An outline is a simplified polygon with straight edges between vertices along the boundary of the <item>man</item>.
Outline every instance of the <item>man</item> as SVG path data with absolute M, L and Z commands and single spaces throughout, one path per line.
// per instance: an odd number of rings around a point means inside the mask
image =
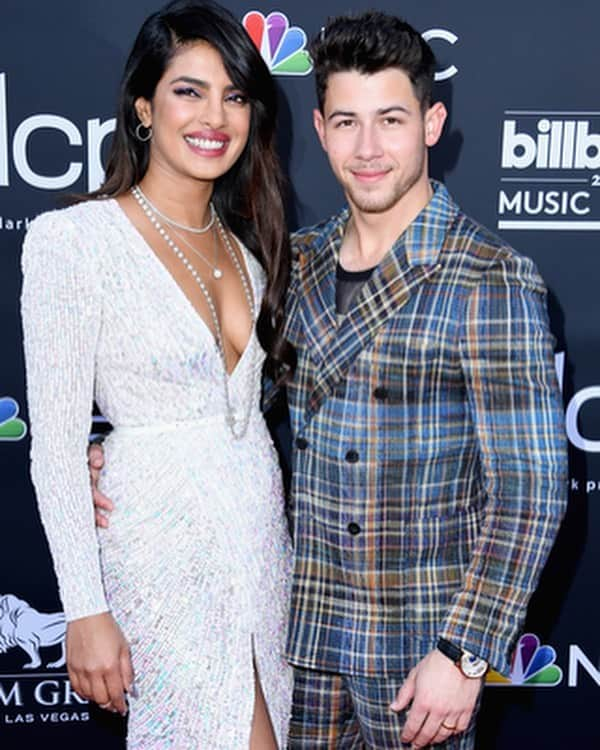
M 427 149 L 439 140 L 446 114 L 443 104 L 432 102 L 434 56 L 418 32 L 395 17 L 374 12 L 331 20 L 311 47 L 319 104 L 314 124 L 349 206 L 333 219 L 294 235 L 295 261 L 289 295 L 287 336 L 298 352 L 298 368 L 287 391 L 294 439 L 292 493 L 296 555 L 288 647 L 297 678 L 290 742 L 291 748 L 400 748 L 406 742 L 418 749 L 436 743 L 449 750 L 474 747 L 474 715 L 488 665 L 505 673 L 531 595 L 551 547 L 566 504 L 566 458 L 561 403 L 555 376 L 543 284 L 532 263 L 464 215 L 441 184 L 429 181 Z
M 294 236 L 296 259 L 289 299 L 288 336 L 298 353 L 298 368 L 287 392 L 295 444 L 292 479 L 296 559 L 287 657 L 298 669 L 291 737 L 292 748 L 360 747 L 389 748 L 443 743 L 446 748 L 473 748 L 473 715 L 488 664 L 506 674 L 513 645 L 566 504 L 566 457 L 561 402 L 554 373 L 552 340 L 547 323 L 543 283 L 532 264 L 460 212 L 444 187 L 428 180 L 427 149 L 438 141 L 446 115 L 443 104 L 431 102 L 434 62 L 431 50 L 413 27 L 380 12 L 332 20 L 312 46 L 319 106 L 313 123 L 350 206 L 336 217 Z

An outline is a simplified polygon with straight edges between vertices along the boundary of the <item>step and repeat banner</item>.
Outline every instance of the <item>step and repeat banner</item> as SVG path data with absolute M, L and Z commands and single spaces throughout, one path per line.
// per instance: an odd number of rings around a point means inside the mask
M 556 365 L 563 392 L 571 459 L 569 511 L 529 614 L 508 681 L 491 676 L 484 694 L 478 741 L 481 750 L 563 750 L 568 747 L 600 747 L 600 722 L 595 714 L 600 696 L 600 609 L 598 581 L 600 562 L 600 96 L 597 31 L 600 26 L 600 4 L 595 0 L 566 4 L 558 0 L 507 0 L 497 3 L 410 0 L 346 1 L 255 3 L 225 0 L 225 4 L 244 22 L 277 79 L 281 97 L 279 149 L 291 184 L 289 211 L 291 229 L 310 224 L 338 210 L 343 200 L 312 129 L 311 112 L 315 103 L 313 75 L 304 45 L 330 15 L 376 6 L 407 18 L 431 44 L 438 58 L 437 94 L 451 113 L 441 142 L 431 153 L 432 175 L 444 181 L 463 208 L 536 262 L 548 286 L 551 322 L 557 340 Z M 160 4 L 151 0 L 32 0 L 3 0 L 0 11 L 0 542 L 0 746 L 4 750 L 124 748 L 124 724 L 80 699 L 71 689 L 65 669 L 64 646 L 65 623 L 28 473 L 28 429 L 19 310 L 21 244 L 31 218 L 59 204 L 62 193 L 87 191 L 98 187 L 114 123 L 113 114 L 121 68 L 141 21 Z

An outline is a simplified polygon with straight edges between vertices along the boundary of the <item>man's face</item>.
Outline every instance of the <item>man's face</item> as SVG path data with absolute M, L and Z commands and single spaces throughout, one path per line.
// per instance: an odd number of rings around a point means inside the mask
M 332 168 L 354 210 L 366 213 L 381 213 L 392 209 L 402 201 L 410 203 L 411 197 L 428 189 L 427 160 L 427 147 L 435 144 L 439 138 L 446 114 L 443 104 L 437 102 L 424 113 L 406 73 L 397 68 L 389 68 L 370 75 L 352 71 L 334 73 L 328 79 L 323 113 L 314 110 L 314 123 L 323 147 L 327 153 Z

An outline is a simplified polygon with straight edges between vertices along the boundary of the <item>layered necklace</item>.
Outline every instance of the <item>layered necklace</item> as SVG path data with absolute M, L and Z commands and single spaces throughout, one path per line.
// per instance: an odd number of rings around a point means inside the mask
M 218 247 L 217 234 L 213 231 L 213 262 L 209 261 L 207 257 L 190 243 L 177 229 L 187 231 L 193 234 L 198 235 L 204 234 L 210 230 L 214 225 L 217 214 L 212 202 L 209 204 L 210 208 L 210 219 L 204 227 L 194 227 L 182 224 L 169 217 L 163 213 L 152 203 L 139 186 L 133 186 L 132 193 L 143 209 L 145 204 L 150 210 L 150 213 L 145 211 L 149 218 L 153 214 L 161 219 L 170 226 L 172 232 L 198 257 L 211 268 L 212 275 L 215 280 L 222 279 L 223 273 L 217 264 Z
M 222 331 L 215 303 L 200 274 L 183 251 L 169 235 L 159 220 L 159 216 L 167 223 L 183 243 L 187 246 L 212 269 L 212 277 L 217 280 L 224 274 L 216 264 L 217 258 L 217 231 L 228 254 L 240 278 L 251 316 L 251 336 L 248 346 L 252 346 L 252 340 L 256 318 L 256 313 L 253 295 L 249 282 L 236 253 L 233 248 L 228 234 L 211 202 L 210 206 L 211 216 L 206 226 L 200 228 L 190 227 L 176 222 L 163 214 L 149 201 L 137 184 L 131 188 L 131 193 L 149 220 L 190 274 L 202 292 L 207 304 L 212 321 L 216 342 L 222 365 L 226 413 L 226 422 L 234 438 L 241 439 L 247 431 L 253 406 L 253 398 L 251 394 L 245 412 L 240 420 L 236 419 L 229 388 L 229 377 Z M 174 227 L 197 234 L 203 234 L 213 227 L 214 241 L 214 263 L 212 263 L 177 231 Z M 252 393 L 252 381 L 256 368 L 252 361 L 247 368 L 246 377 L 247 393 Z

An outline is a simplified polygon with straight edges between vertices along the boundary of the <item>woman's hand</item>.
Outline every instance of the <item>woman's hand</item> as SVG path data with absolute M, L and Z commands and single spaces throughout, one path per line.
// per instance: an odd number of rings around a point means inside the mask
M 101 444 L 92 442 L 88 448 L 88 465 L 93 499 L 95 510 L 95 518 L 96 526 L 107 529 L 110 523 L 106 514 L 113 510 L 114 506 L 111 500 L 100 492 L 98 488 L 98 483 L 101 471 L 104 465 L 104 452 Z
M 128 712 L 125 694 L 130 691 L 134 677 L 131 662 L 129 647 L 120 629 L 110 613 L 100 614 L 82 618 L 69 622 L 67 629 L 67 663 L 70 681 L 74 690 L 84 698 L 94 701 L 101 707 L 124 715 Z

